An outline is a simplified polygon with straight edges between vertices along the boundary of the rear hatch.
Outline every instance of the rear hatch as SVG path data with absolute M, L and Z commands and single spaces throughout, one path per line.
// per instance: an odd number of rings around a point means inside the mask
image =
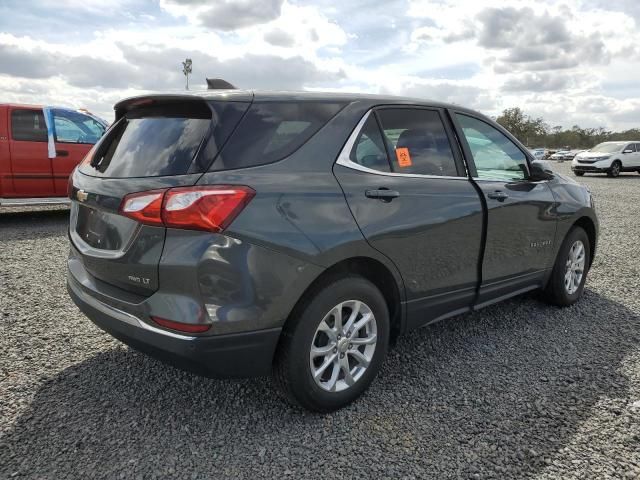
M 185 96 L 155 96 L 130 99 L 116 105 L 116 120 L 110 129 L 73 174 L 69 191 L 72 202 L 70 224 L 70 237 L 78 259 L 89 273 L 99 280 L 145 297 L 158 289 L 158 267 L 164 244 L 166 229 L 163 225 L 146 225 L 120 214 L 119 210 L 125 196 L 133 193 L 194 185 L 215 159 L 218 153 L 250 105 L 252 95 L 239 93 L 205 99 Z

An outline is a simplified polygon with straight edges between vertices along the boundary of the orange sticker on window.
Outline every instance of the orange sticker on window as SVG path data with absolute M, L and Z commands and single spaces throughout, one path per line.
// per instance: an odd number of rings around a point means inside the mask
M 398 165 L 402 168 L 404 168 L 412 166 L 412 162 L 408 148 L 396 148 L 396 154 Z

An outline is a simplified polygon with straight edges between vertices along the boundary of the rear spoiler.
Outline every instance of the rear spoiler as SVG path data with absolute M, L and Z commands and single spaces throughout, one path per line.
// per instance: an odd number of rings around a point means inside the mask
M 253 101 L 253 92 L 245 90 L 236 90 L 226 93 L 221 92 L 207 91 L 179 94 L 174 93 L 164 94 L 153 94 L 127 98 L 115 104 L 114 108 L 115 112 L 115 122 L 128 112 L 135 109 L 147 107 L 160 104 L 167 104 L 180 105 L 203 103 L 212 100 L 218 99 L 228 101 L 249 102 Z

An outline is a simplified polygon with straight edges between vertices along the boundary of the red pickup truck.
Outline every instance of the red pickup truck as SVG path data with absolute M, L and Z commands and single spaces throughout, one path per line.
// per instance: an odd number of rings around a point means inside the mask
M 73 169 L 105 132 L 107 125 L 105 121 L 87 112 L 65 108 L 10 104 L 0 104 L 0 206 L 68 203 L 67 192 L 68 177 Z

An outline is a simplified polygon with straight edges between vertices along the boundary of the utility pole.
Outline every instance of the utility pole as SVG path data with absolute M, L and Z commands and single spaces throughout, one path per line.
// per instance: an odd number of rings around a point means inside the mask
M 188 57 L 183 63 L 182 61 L 183 69 L 183 74 L 185 75 L 186 79 L 186 90 L 189 90 L 189 76 L 192 72 L 192 60 Z

